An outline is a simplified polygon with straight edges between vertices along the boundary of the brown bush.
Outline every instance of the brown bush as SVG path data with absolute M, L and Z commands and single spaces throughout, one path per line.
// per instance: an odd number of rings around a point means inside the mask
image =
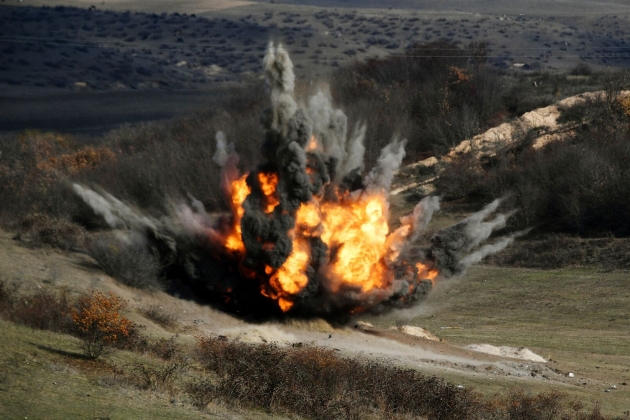
M 205 408 L 208 404 L 218 397 L 217 390 L 213 380 L 203 377 L 190 382 L 185 385 L 184 390 L 191 400 L 193 405 L 198 408 L 201 409 Z
M 78 225 L 63 219 L 52 217 L 45 214 L 37 213 L 28 215 L 22 219 L 17 237 L 22 243 L 31 246 L 49 246 L 66 250 L 78 250 L 83 249 L 86 236 L 85 229 Z
M 158 357 L 164 360 L 171 360 L 175 359 L 180 360 L 184 358 L 184 353 L 181 344 L 177 342 L 179 335 L 175 335 L 169 338 L 161 338 L 148 344 L 148 351 Z
M 42 288 L 37 290 L 31 294 L 25 295 L 14 295 L 13 299 L 9 300 L 6 311 L 8 319 L 14 322 L 38 329 L 59 332 L 72 333 L 75 331 L 70 315 L 73 303 L 69 297 L 67 289 L 63 288 L 59 291 L 53 291 L 46 288 Z
M 146 317 L 165 328 L 172 329 L 178 326 L 177 317 L 172 313 L 167 311 L 163 308 L 156 304 L 154 304 L 140 309 L 140 312 Z
M 129 337 L 134 328 L 134 324 L 120 313 L 125 309 L 125 302 L 112 293 L 106 295 L 93 290 L 89 296 L 83 296 L 78 299 L 76 307 L 71 309 L 71 316 L 79 336 L 82 340 L 86 357 L 96 359 L 101 356 L 108 346 L 113 346 Z
M 471 391 L 456 388 L 435 377 L 427 378 L 415 370 L 399 368 L 376 362 L 338 357 L 334 350 L 307 346 L 296 348 L 281 348 L 274 345 L 249 345 L 216 338 L 202 338 L 198 343 L 196 356 L 208 370 L 216 373 L 216 395 L 229 401 L 250 406 L 293 412 L 315 419 L 362 418 L 367 415 L 387 416 L 398 415 L 426 416 L 433 418 L 469 419 L 474 415 L 476 397 Z
M 150 389 L 173 393 L 175 381 L 179 378 L 181 372 L 185 370 L 188 365 L 186 361 L 178 360 L 164 364 L 152 365 L 140 362 L 136 362 L 131 365 L 128 375 L 129 380 L 141 389 Z
M 103 271 L 120 282 L 129 286 L 144 289 L 162 289 L 165 285 L 159 280 L 160 264 L 157 258 L 147 248 L 141 239 L 131 236 L 125 239 L 121 239 L 114 234 L 104 233 L 92 236 L 87 243 L 87 252 L 97 263 Z
M 11 308 L 13 304 L 14 298 L 14 291 L 10 290 L 6 283 L 3 279 L 0 279 L 0 317 L 8 317 L 8 313 Z

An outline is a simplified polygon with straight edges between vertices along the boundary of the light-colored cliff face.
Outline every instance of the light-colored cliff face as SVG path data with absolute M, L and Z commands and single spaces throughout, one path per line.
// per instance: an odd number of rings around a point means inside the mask
M 391 194 L 396 195 L 414 189 L 423 194 L 431 194 L 435 189 L 433 184 L 443 169 L 444 164 L 452 162 L 465 156 L 471 156 L 476 159 L 480 159 L 494 156 L 498 150 L 516 146 L 521 135 L 536 129 L 538 135 L 531 141 L 531 148 L 540 149 L 551 142 L 565 139 L 572 134 L 574 125 L 570 123 L 562 124 L 558 122 L 562 109 L 573 107 L 602 97 L 606 92 L 598 91 L 584 93 L 561 100 L 555 104 L 528 112 L 513 121 L 502 124 L 461 143 L 451 149 L 448 153 L 441 157 L 431 157 L 404 167 L 399 173 L 397 185 L 392 189 Z M 630 91 L 621 91 L 620 98 L 630 97 Z M 414 175 L 420 173 L 424 175 Z

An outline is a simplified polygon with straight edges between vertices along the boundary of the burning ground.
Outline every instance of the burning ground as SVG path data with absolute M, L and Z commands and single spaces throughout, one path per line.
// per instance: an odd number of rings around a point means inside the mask
M 199 201 L 190 198 L 189 203 L 172 204 L 172 212 L 159 219 L 147 216 L 103 191 L 76 184 L 73 190 L 115 230 L 118 240 L 141 244 L 161 259 L 166 277 L 191 290 L 198 298 L 217 303 L 242 314 L 270 314 L 288 312 L 296 315 L 336 317 L 368 311 L 377 312 L 410 306 L 427 295 L 434 283 L 462 273 L 471 265 L 509 245 L 519 233 L 501 237 L 491 243 L 485 243 L 496 230 L 503 228 L 511 214 L 496 214 L 501 201 L 496 200 L 468 218 L 435 234 L 429 246 L 423 247 L 413 244 L 439 209 L 439 198 L 430 196 L 422 199 L 410 214 L 400 219 L 400 227 L 392 231 L 389 226 L 389 189 L 405 155 L 405 140 L 395 139 L 382 150 L 374 168 L 366 172 L 363 163 L 365 124 L 350 128 L 345 113 L 334 108 L 327 91 L 319 91 L 302 105 L 295 98 L 293 65 L 283 47 L 270 44 L 263 63 L 271 105 L 261 116 L 264 139 L 262 150 L 263 162 L 253 171 L 241 174 L 238 167 L 238 154 L 221 133 L 217 133 L 217 150 L 213 160 L 222 168 L 220 186 L 231 209 L 229 214 L 210 216 Z

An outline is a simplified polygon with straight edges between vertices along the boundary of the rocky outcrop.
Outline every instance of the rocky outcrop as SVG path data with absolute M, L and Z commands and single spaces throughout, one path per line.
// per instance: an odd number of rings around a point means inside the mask
M 518 141 L 526 133 L 536 133 L 530 144 L 533 149 L 539 149 L 554 141 L 560 141 L 567 138 L 572 132 L 574 125 L 565 123 L 561 125 L 558 121 L 563 109 L 573 107 L 599 98 L 606 93 L 602 91 L 584 93 L 561 100 L 555 104 L 528 112 L 516 119 L 492 128 L 468 140 L 464 140 L 440 158 L 432 157 L 412 164 L 402 168 L 399 172 L 396 183 L 391 191 L 391 195 L 397 195 L 406 191 L 415 190 L 424 196 L 432 193 L 436 190 L 433 184 L 446 164 L 466 156 L 471 156 L 475 159 L 491 158 L 496 155 L 497 151 L 519 145 Z M 621 91 L 620 97 L 625 98 L 630 96 L 630 91 Z

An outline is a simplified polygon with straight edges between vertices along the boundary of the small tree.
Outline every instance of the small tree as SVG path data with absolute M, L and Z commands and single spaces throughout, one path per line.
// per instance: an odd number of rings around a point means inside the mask
M 133 329 L 133 322 L 120 314 L 125 307 L 125 302 L 112 293 L 105 294 L 93 290 L 89 296 L 84 296 L 78 299 L 77 307 L 72 310 L 71 315 L 74 322 L 83 341 L 83 345 L 86 356 L 92 359 L 96 359 L 103 353 L 107 346 L 114 345 L 129 336 Z

